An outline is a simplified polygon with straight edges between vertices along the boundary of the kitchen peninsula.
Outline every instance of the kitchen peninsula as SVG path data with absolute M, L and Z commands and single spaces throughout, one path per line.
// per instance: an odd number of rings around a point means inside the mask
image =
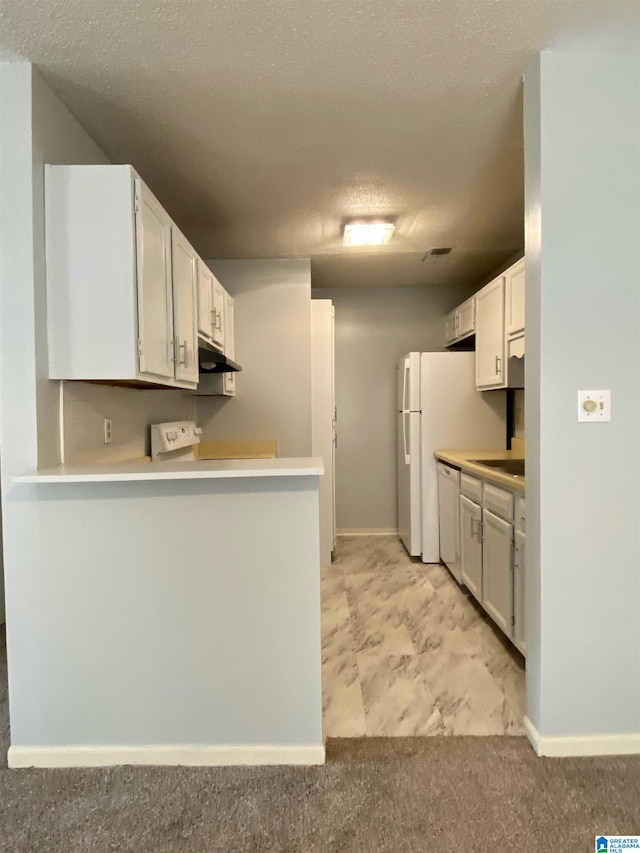
M 25 612 L 30 638 L 30 665 L 13 674 L 21 686 L 15 693 L 9 766 L 84 766 L 116 764 L 196 764 L 323 763 L 318 504 L 318 478 L 324 472 L 321 459 L 278 459 L 137 463 L 108 466 L 63 466 L 14 477 L 13 500 L 38 502 L 39 535 L 24 543 L 22 558 L 34 578 L 34 596 L 47 599 L 46 621 Z

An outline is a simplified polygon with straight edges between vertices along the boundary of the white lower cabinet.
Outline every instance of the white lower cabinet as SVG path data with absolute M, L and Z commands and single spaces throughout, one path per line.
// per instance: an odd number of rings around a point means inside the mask
M 516 530 L 514 536 L 513 581 L 513 609 L 514 613 L 513 636 L 513 642 L 523 655 L 526 655 L 525 632 L 525 558 L 526 536 L 524 531 Z
M 461 569 L 462 581 L 490 616 L 522 654 L 526 656 L 525 632 L 525 497 L 463 473 L 461 479 L 460 512 Z
M 484 508 L 483 513 L 482 602 L 487 612 L 509 638 L 513 636 L 513 525 Z
M 481 536 L 482 510 L 479 505 L 462 494 L 460 500 L 460 531 L 461 551 L 462 581 L 478 600 L 482 602 L 482 540 Z

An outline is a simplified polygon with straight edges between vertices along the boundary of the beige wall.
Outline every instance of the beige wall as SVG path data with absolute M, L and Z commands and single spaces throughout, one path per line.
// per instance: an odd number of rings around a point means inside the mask
M 336 457 L 336 505 L 338 530 L 353 529 L 395 530 L 397 526 L 396 431 L 396 366 L 399 359 L 408 351 L 438 351 L 444 349 L 444 315 L 473 293 L 476 287 L 421 287 L 375 288 L 319 289 L 312 291 L 315 298 L 332 298 L 335 307 L 336 353 L 336 388 L 338 445 Z
M 525 393 L 524 389 L 519 389 L 514 391 L 514 414 L 513 437 L 521 438 L 525 438 Z
M 311 338 L 310 315 L 310 263 L 308 259 L 290 260 L 227 260 L 207 262 L 223 285 L 235 299 L 235 356 L 244 369 L 237 379 L 237 396 L 233 398 L 198 398 L 198 420 L 204 431 L 203 439 L 276 439 L 280 456 L 309 456 L 311 452 Z

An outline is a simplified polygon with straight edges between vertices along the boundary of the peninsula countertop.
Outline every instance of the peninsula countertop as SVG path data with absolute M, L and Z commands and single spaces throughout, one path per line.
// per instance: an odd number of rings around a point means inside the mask
M 525 477 L 511 475 L 481 464 L 478 460 L 517 459 L 523 459 L 522 453 L 506 450 L 445 450 L 435 450 L 434 455 L 437 459 L 461 469 L 463 471 L 516 491 L 525 493 Z
M 163 480 L 215 479 L 317 476 L 324 474 L 323 460 L 318 457 L 293 458 L 202 460 L 192 460 L 168 462 L 154 462 L 143 460 L 112 464 L 61 465 L 29 472 L 13 477 L 15 483 L 48 483 L 59 484 L 68 483 L 113 482 Z

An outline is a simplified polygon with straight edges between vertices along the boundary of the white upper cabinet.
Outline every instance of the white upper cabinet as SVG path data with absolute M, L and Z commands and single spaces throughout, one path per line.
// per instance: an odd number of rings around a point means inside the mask
M 507 358 L 522 358 L 525 354 L 525 262 L 523 258 L 506 271 L 506 299 L 505 318 L 507 345 Z M 514 363 L 510 361 L 510 367 Z
M 198 380 L 197 350 L 196 255 L 131 166 L 91 166 L 47 166 L 45 171 L 46 189 L 46 272 L 50 378 L 189 388 L 194 388 Z
M 507 336 L 511 337 L 520 333 L 524 333 L 525 325 L 525 262 L 523 258 L 506 271 L 506 313 L 505 323 Z
M 475 330 L 475 297 L 471 297 L 456 309 L 456 315 L 457 335 L 458 339 L 463 339 L 473 334 Z
M 212 297 L 211 295 L 213 313 L 212 320 L 212 340 L 219 348 L 224 348 L 225 344 L 225 294 L 226 292 L 218 280 L 212 275 Z
M 445 344 L 448 345 L 455 342 L 457 338 L 457 328 L 456 323 L 457 309 L 455 309 L 445 316 Z
M 447 315 L 445 319 L 445 342 L 447 346 L 458 342 L 474 334 L 475 328 L 475 297 L 471 297 Z
M 212 341 L 213 319 L 213 275 L 206 265 L 202 260 L 198 260 L 197 266 L 198 288 L 198 335 L 208 341 Z
M 501 275 L 480 290 L 475 296 L 476 302 L 476 386 L 479 391 L 506 387 L 505 352 L 505 276 Z
M 172 232 L 173 305 L 174 311 L 174 335 L 175 375 L 177 380 L 183 382 L 198 383 L 197 298 L 197 255 L 184 236 L 174 225 Z
M 174 377 L 173 346 L 173 311 L 171 257 L 171 220 L 145 185 L 136 178 L 135 183 L 135 226 L 137 257 L 136 286 L 138 304 L 139 364 L 140 373 L 170 379 Z M 53 270 L 48 269 L 48 284 L 51 279 Z
M 234 299 L 225 291 L 224 319 L 225 337 L 224 349 L 225 353 L 230 359 L 235 360 L 235 344 L 234 321 Z M 223 374 L 223 394 L 226 396 L 235 396 L 236 392 L 236 372 L 232 371 Z

